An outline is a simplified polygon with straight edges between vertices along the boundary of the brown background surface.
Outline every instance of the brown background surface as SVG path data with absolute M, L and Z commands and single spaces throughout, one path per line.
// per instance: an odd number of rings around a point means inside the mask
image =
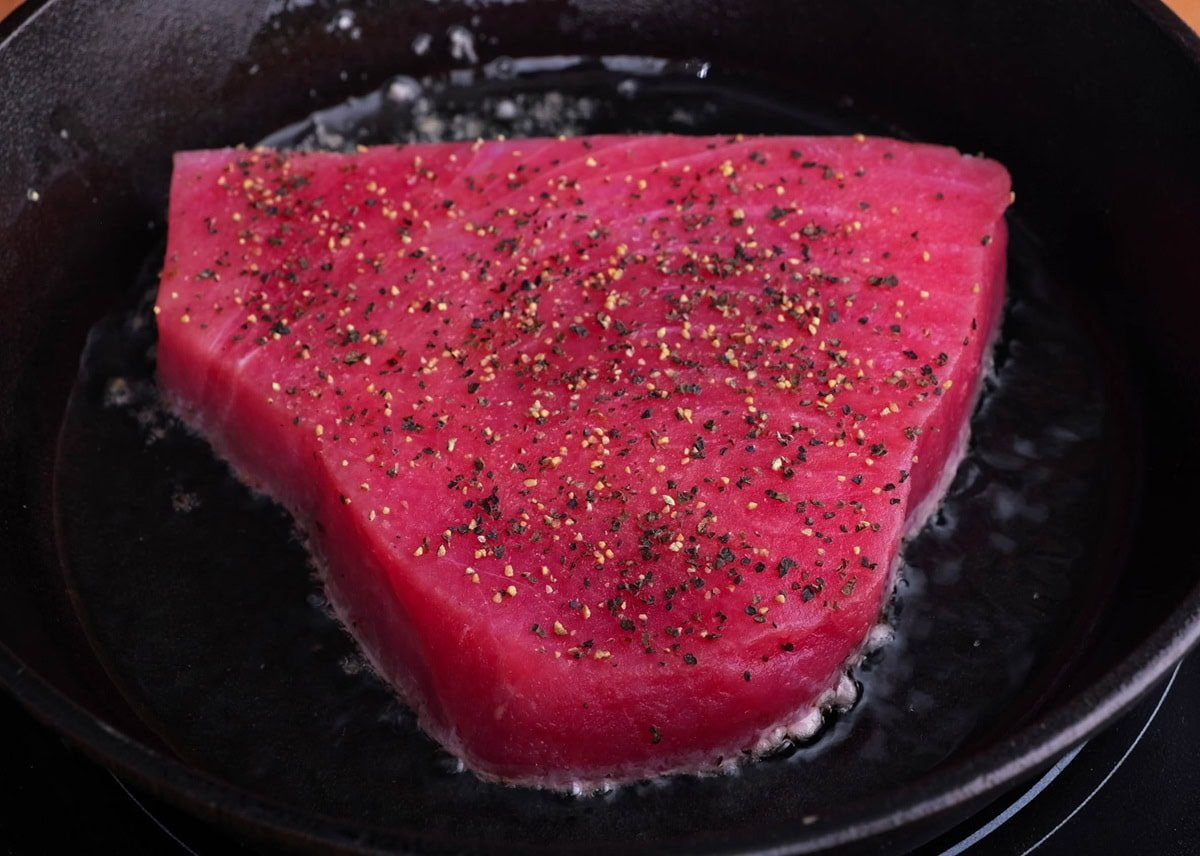
M 1178 14 L 1194 28 L 1200 30 L 1200 0 L 1166 0 L 1168 6 L 1172 7 Z M 22 3 L 23 0 L 0 0 L 0 18 L 2 18 Z
M 1195 29 L 1200 30 L 1200 0 L 1168 0 L 1167 5 L 1171 6 L 1177 13 Z

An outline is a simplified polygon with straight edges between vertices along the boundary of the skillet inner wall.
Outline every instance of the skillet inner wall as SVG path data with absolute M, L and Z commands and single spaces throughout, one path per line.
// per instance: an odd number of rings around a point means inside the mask
M 1186 321 L 1196 308 L 1185 261 L 1187 224 L 1200 221 L 1200 186 L 1185 141 L 1199 139 L 1196 74 L 1179 56 L 1158 49 L 1146 20 L 1135 9 L 1106 3 L 1012 4 L 980 14 L 949 3 L 897 3 L 884 9 L 866 2 L 807 6 L 800 15 L 790 4 L 738 4 L 736 14 L 701 3 L 593 4 L 585 10 L 553 2 L 483 9 L 476 46 L 481 56 L 545 53 L 548 39 L 534 20 L 557 26 L 561 52 L 698 55 L 729 67 L 743 67 L 809 91 L 850 95 L 862 109 L 900 117 L 917 134 L 972 149 L 984 147 L 1025 178 L 1019 208 L 1044 243 L 1043 257 L 1087 269 L 1080 298 L 1107 310 L 1115 348 L 1129 350 L 1141 369 L 1153 361 L 1154 373 L 1136 371 L 1146 401 L 1171 392 L 1174 431 L 1195 426 L 1194 377 L 1186 362 L 1162 359 L 1187 352 Z M 334 6 L 320 3 L 264 21 L 273 4 L 214 2 L 200 8 L 161 9 L 157 3 L 49 3 L 37 28 L 8 42 L 0 59 L 0 78 L 30 83 L 0 106 L 0 304 L 7 330 L 0 342 L 1 457 L 14 477 L 4 482 L 2 526 L 24 578 L 4 574 L 8 610 L 47 615 L 46 579 L 53 582 L 46 431 L 61 408 L 85 328 L 127 287 L 155 236 L 146 226 L 162 210 L 171 150 L 250 138 L 395 73 L 399 56 L 413 74 L 451 63 L 442 35 L 461 10 L 415 3 L 401 11 L 360 10 L 358 40 L 326 32 Z M 1153 627 L 1195 580 L 1194 570 L 1181 569 L 1147 591 L 1145 607 L 1104 634 L 1112 643 L 1080 668 L 1097 674 Z M 46 641 L 61 637 L 63 618 L 5 623 L 5 642 L 32 663 L 72 662 Z M 1150 488 L 1195 479 L 1196 454 L 1164 440 L 1174 460 L 1151 460 Z M 1134 553 L 1165 559 L 1152 515 L 1145 515 Z M 1113 23 L 1088 29 L 1065 51 L 1054 34 L 1084 18 Z M 417 32 L 435 33 L 440 50 L 414 58 L 408 44 Z M 67 667 L 49 670 L 67 690 L 82 694 L 86 677 Z M 1179 86 L 1145 89 L 1122 70 L 1134 66 L 1146 77 L 1179 80 Z M 1146 427 L 1152 440 L 1164 425 L 1150 412 Z M 69 57 L 72 61 L 46 66 L 47 56 Z M 40 201 L 31 205 L 25 190 L 37 189 Z

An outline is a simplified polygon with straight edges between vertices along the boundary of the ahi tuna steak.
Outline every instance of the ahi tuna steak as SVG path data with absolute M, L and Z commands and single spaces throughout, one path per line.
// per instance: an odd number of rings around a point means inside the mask
M 770 749 L 790 733 L 809 733 L 882 614 L 903 537 L 920 526 L 941 497 L 960 459 L 1003 302 L 1009 176 L 1000 164 L 945 148 L 869 138 L 615 136 L 379 147 L 349 155 L 230 150 L 183 153 L 176 158 L 167 253 L 157 303 L 159 383 L 169 402 L 246 481 L 285 504 L 309 535 L 337 610 L 370 658 L 419 713 L 423 728 L 482 777 L 561 790 L 710 768 Z

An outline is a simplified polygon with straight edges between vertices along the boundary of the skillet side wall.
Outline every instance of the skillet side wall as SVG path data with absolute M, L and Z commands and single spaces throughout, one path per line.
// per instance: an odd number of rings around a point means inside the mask
M 1141 512 L 1124 587 L 1139 597 L 1115 601 L 1098 646 L 1082 660 L 1072 690 L 1102 675 L 1158 626 L 1197 584 L 1197 565 L 1175 551 L 1181 510 L 1166 503 L 1200 483 L 1200 452 L 1189 442 L 1200 424 L 1193 324 L 1200 307 L 1193 239 L 1200 219 L 1200 61 L 1194 36 L 1176 50 L 1139 5 L 1105 0 L 989 4 L 986 8 L 944 0 L 725 3 L 629 2 L 481 4 L 481 8 L 414 2 L 390 10 L 368 3 L 356 14 L 360 38 L 326 28 L 339 5 L 325 1 L 284 13 L 282 3 L 214 0 L 203 4 L 59 0 L 19 15 L 0 51 L 0 324 L 0 536 L 8 547 L 0 575 L 0 642 L 64 693 L 138 736 L 150 739 L 104 690 L 104 679 L 69 616 L 56 563 L 50 481 L 55 434 L 87 328 L 135 278 L 137 267 L 159 237 L 172 151 L 253 139 L 314 109 L 371 88 L 399 69 L 416 75 L 452 66 L 446 28 L 475 13 L 479 59 L 552 53 L 640 54 L 702 59 L 808 93 L 823 92 L 868 114 L 902 118 L 907 131 L 999 158 L 1017 175 L 1017 210 L 1043 240 L 1045 257 L 1088 285 L 1075 298 L 1098 307 L 1114 350 L 1126 354 L 1142 406 L 1147 459 Z M 434 50 L 417 58 L 409 45 L 417 32 L 435 33 Z

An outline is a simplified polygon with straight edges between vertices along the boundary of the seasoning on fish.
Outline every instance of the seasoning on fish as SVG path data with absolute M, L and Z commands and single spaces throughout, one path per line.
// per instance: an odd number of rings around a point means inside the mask
M 425 730 L 481 777 L 562 790 L 711 768 L 766 751 L 792 733 L 808 733 L 863 648 L 890 594 L 901 543 L 936 507 L 961 457 L 1003 304 L 1009 174 L 997 163 L 944 148 L 877 138 L 605 136 L 379 147 L 344 155 L 229 149 L 178 154 L 171 196 L 168 246 L 157 302 L 159 385 L 173 406 L 247 482 L 285 505 L 309 534 L 333 602 L 368 656 L 417 711 Z

